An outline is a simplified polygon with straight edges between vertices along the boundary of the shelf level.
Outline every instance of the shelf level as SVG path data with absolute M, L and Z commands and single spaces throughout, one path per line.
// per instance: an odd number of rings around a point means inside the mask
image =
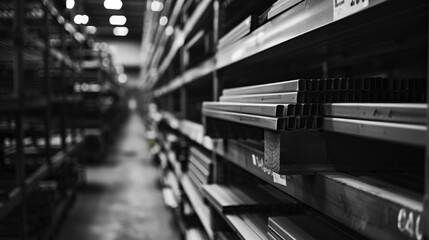
M 290 40 L 310 32 L 316 29 L 324 27 L 333 23 L 336 21 L 334 11 L 334 7 L 335 1 L 320 1 L 312 0 L 310 1 L 304 1 L 298 4 L 257 29 L 249 35 L 229 46 L 219 51 L 216 55 L 216 68 L 219 69 L 255 55 L 275 46 L 285 43 Z M 373 0 L 362 10 L 365 11 L 383 3 L 389 0 Z M 353 15 L 345 17 L 353 17 Z
M 226 159 L 291 196 L 342 224 L 371 239 L 392 239 L 396 240 L 415 239 L 416 235 L 403 230 L 408 219 L 414 223 L 421 220 L 423 207 L 421 201 L 422 195 L 400 187 L 391 185 L 382 181 L 372 181 L 343 173 L 334 172 L 318 173 L 314 175 L 279 175 L 268 169 L 263 165 L 264 153 L 251 147 L 238 154 L 232 154 L 228 152 L 224 155 Z M 418 226 L 414 224 L 413 228 L 422 231 Z

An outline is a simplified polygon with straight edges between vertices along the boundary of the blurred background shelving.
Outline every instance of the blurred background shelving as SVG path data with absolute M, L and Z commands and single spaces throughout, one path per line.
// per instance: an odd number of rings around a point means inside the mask
M 73 22 L 72 15 L 63 1 L 35 0 L 7 0 L 0 3 L 0 26 L 1 30 L 0 65 L 0 141 L 1 201 L 0 236 L 5 239 L 53 239 L 57 229 L 73 202 L 79 189 L 85 182 L 85 162 L 91 160 L 87 150 L 91 141 L 100 144 L 100 149 L 91 148 L 92 152 L 105 152 L 101 146 L 108 142 L 109 134 L 114 134 L 108 124 L 118 124 L 121 120 L 118 112 L 122 97 L 117 80 L 118 73 L 112 61 L 106 47 L 94 46 L 94 39 Z M 108 120 L 105 114 L 110 114 Z M 90 139 L 95 137 L 96 141 Z

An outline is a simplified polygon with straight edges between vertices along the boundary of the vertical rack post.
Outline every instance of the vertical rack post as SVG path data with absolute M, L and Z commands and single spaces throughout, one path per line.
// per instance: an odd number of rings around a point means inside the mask
M 216 150 L 219 144 L 223 144 L 223 142 L 218 140 L 214 140 L 214 144 L 212 154 L 212 160 L 214 164 L 213 171 L 214 169 L 213 176 L 213 182 L 216 183 L 221 184 L 225 182 L 225 163 L 221 158 L 217 156 Z M 213 21 L 213 63 L 216 67 L 216 59 L 217 45 L 220 33 L 219 29 L 220 13 L 220 7 L 219 0 L 215 0 L 213 3 L 213 11 L 214 16 Z M 220 97 L 221 87 L 216 68 L 215 66 L 212 74 L 213 88 L 213 92 L 212 101 L 218 101 L 219 97 Z
M 19 106 L 16 115 L 16 122 L 15 126 L 16 134 L 16 151 L 17 157 L 15 165 L 16 169 L 16 180 L 21 192 L 21 231 L 21 239 L 27 239 L 27 224 L 26 201 L 25 165 L 24 160 L 24 133 L 23 129 L 24 107 L 24 88 L 23 84 L 24 66 L 24 9 L 25 0 L 15 0 L 15 17 L 14 21 L 15 39 L 15 52 L 14 75 L 14 93 L 18 96 Z
M 213 21 L 213 59 L 214 69 L 212 74 L 213 76 L 213 101 L 218 101 L 220 94 L 221 88 L 217 73 L 216 67 L 217 61 L 216 62 L 217 45 L 219 37 L 219 0 L 215 0 L 213 3 L 214 16 Z
M 429 132 L 428 130 L 426 134 L 425 165 L 425 195 L 423 201 L 423 223 L 422 225 L 421 223 L 419 227 L 423 230 L 424 239 L 429 239 Z M 427 77 L 426 81 L 429 81 L 429 42 L 428 40 L 427 47 L 428 45 L 427 54 L 428 56 L 426 62 L 427 60 L 426 66 L 427 64 Z M 429 126 L 429 110 L 427 110 L 427 118 L 426 125 Z M 427 88 L 426 90 L 428 94 L 429 92 L 429 84 L 427 84 Z M 427 94 L 427 99 L 426 101 L 429 105 L 429 98 Z M 429 37 L 429 33 L 427 33 L 428 35 Z
M 79 42 L 78 55 L 78 62 L 80 66 L 84 66 L 82 65 L 83 59 L 83 57 L 81 53 L 83 52 L 83 46 L 81 42 Z M 78 129 L 80 135 L 83 135 L 83 124 L 84 117 L 81 111 L 78 110 L 80 109 L 75 109 L 81 114 L 78 114 L 79 121 L 82 121 L 79 128 Z M 83 74 L 83 70 L 81 67 L 81 71 L 78 73 L 78 77 L 82 82 L 84 79 Z
M 179 90 L 180 92 L 180 117 L 184 119 L 186 118 L 187 112 L 187 91 L 185 85 L 182 85 Z M 180 57 L 180 76 L 184 76 L 183 75 L 186 69 L 185 62 L 185 49 L 182 45 L 179 50 Z M 183 13 L 180 13 L 180 17 L 182 22 L 185 22 L 184 15 Z M 178 37 L 183 37 L 183 43 L 185 43 L 186 37 L 187 36 L 180 36 Z M 177 37 L 177 33 L 175 33 L 176 38 Z
M 49 71 L 50 65 L 50 54 L 49 31 L 49 24 L 50 18 L 48 10 L 44 7 L 44 31 L 45 29 L 44 36 L 44 41 L 45 47 L 43 55 L 44 69 L 44 77 L 45 85 L 46 103 L 47 101 L 45 112 L 44 120 L 45 128 L 45 132 L 44 136 L 45 140 L 45 155 L 46 161 L 50 167 L 51 165 L 51 160 L 50 156 L 51 148 L 50 140 L 51 124 L 51 92 L 50 69 Z
M 78 101 L 73 101 L 71 104 L 71 109 L 69 113 L 70 118 L 71 116 L 69 123 L 70 123 L 70 127 L 72 144 L 75 144 L 76 142 L 76 135 L 77 117 L 76 112 Z M 73 66 L 71 77 L 73 81 L 74 85 L 77 81 L 76 81 L 78 78 L 78 74 L 79 68 L 77 69 L 73 68 L 75 67 Z M 79 93 L 73 92 L 73 96 L 75 97 L 75 96 L 79 98 L 80 97 Z M 74 56 L 74 61 L 76 60 L 75 55 L 76 57 L 76 53 L 74 51 L 73 58 Z M 74 42 L 73 38 L 72 37 L 71 41 Z M 77 47 L 75 46 L 77 45 L 73 45 L 73 48 Z M 80 64 L 79 62 L 77 63 Z M 78 66 L 81 67 L 80 65 Z
M 61 94 L 61 108 L 60 112 L 61 116 L 61 148 L 64 152 L 66 149 L 66 144 L 67 132 L 66 134 L 67 126 L 67 120 L 66 116 L 67 114 L 66 107 L 67 109 L 66 100 L 66 80 L 65 76 L 66 66 L 64 61 L 62 61 L 61 64 L 60 74 Z M 66 52 L 65 31 L 61 26 L 60 29 L 60 37 L 61 51 L 64 55 Z

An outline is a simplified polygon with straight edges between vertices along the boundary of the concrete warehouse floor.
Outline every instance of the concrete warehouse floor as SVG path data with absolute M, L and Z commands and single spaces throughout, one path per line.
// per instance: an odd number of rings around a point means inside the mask
M 174 215 L 164 204 L 161 192 L 158 186 L 157 172 L 150 162 L 149 150 L 144 138 L 144 127 L 140 118 L 136 113 L 132 113 L 123 130 L 116 144 L 102 164 L 95 166 L 87 166 L 87 186 L 78 194 L 78 198 L 55 239 L 60 240 L 150 240 L 171 240 L 180 239 L 179 232 L 174 220 Z

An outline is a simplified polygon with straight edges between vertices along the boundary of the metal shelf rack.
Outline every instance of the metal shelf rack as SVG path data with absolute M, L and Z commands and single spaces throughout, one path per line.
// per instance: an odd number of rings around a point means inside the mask
M 185 182 L 200 178 L 189 154 L 189 149 L 203 149 L 213 166 L 213 177 L 206 186 L 213 184 L 225 186 L 244 179 L 275 186 L 277 194 L 291 197 L 303 204 L 302 218 L 284 214 L 283 220 L 290 221 L 289 232 L 298 239 L 303 226 L 301 220 L 316 215 L 314 226 L 329 223 L 335 235 L 345 231 L 350 239 L 424 239 L 429 237 L 428 156 L 427 124 L 428 34 L 428 8 L 426 0 L 410 4 L 397 0 L 348 1 L 308 0 L 264 2 L 265 7 L 254 1 L 245 1 L 202 0 L 186 2 L 179 1 L 168 8 L 176 11 L 161 13 L 171 18 L 172 33 L 167 35 L 163 26 L 145 30 L 147 38 L 142 43 L 142 56 L 149 56 L 142 64 L 146 103 L 154 102 L 160 109 L 150 108 L 146 113 L 147 120 L 157 136 L 154 155 L 161 153 L 167 157 L 166 171 L 173 172 L 180 181 L 185 175 Z M 191 200 L 190 205 L 199 210 L 203 204 L 209 211 L 211 220 L 208 228 L 207 219 L 196 211 L 202 224 L 198 225 L 212 239 L 224 239 L 225 235 L 242 239 L 277 239 L 273 231 L 289 231 L 273 225 L 276 218 L 263 213 L 257 216 L 250 213 L 232 217 L 217 210 L 213 200 L 195 190 L 191 195 L 186 189 L 182 193 Z M 342 86 L 351 86 L 350 79 L 357 79 L 376 87 L 381 83 L 380 79 L 402 79 L 415 83 L 405 86 L 404 97 L 365 100 L 361 92 L 353 96 L 344 92 L 329 98 L 298 93 L 300 85 L 293 90 L 281 88 L 284 81 L 293 87 L 294 79 L 330 79 L 342 92 Z M 212 36 L 212 49 L 196 57 L 191 46 L 201 46 L 203 35 Z M 180 151 L 175 151 L 163 146 L 169 134 L 186 147 Z M 309 85 L 302 91 L 325 90 L 324 85 Z M 158 23 L 159 14 L 148 12 L 145 19 Z M 320 127 L 311 123 L 307 116 L 316 116 L 322 121 Z M 420 97 L 410 98 L 408 94 L 415 90 L 421 93 Z M 260 222 L 265 223 L 266 231 L 260 231 Z M 253 85 L 261 87 L 253 93 Z M 203 201 L 195 204 L 195 199 Z M 254 11 L 264 8 L 263 12 Z

